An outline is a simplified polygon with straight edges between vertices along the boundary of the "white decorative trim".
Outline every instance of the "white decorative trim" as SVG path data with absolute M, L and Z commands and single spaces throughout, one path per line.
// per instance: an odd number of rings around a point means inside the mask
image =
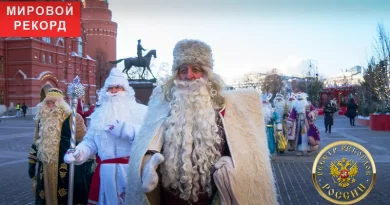
M 45 74 L 52 73 L 51 71 L 44 71 L 41 73 L 40 74 L 37 78 L 31 78 L 27 77 L 27 76 L 22 70 L 18 70 L 17 74 L 16 72 L 15 75 L 11 78 L 7 78 L 8 81 L 9 80 L 14 80 L 15 76 L 19 73 L 22 75 L 24 80 L 40 80 Z M 5 80 L 6 78 L 0 78 L 0 80 Z
M 15 73 L 13 77 L 14 79 L 16 77 L 19 72 L 23 77 L 23 79 L 27 79 L 27 75 L 21 70 L 17 70 L 19 71 Z
M 50 71 L 44 71 L 37 77 L 39 78 L 35 78 L 39 80 L 46 74 L 53 73 Z

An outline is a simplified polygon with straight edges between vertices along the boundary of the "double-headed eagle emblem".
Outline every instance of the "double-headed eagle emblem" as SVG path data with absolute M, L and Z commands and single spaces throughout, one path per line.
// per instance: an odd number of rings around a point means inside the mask
M 337 162 L 337 166 L 332 162 L 331 161 L 330 168 L 330 173 L 333 179 L 333 182 L 339 186 L 343 188 L 348 187 L 348 186 L 356 181 L 355 176 L 357 175 L 358 171 L 358 167 L 357 163 L 352 160 L 347 160 L 346 158 L 342 158 L 342 160 L 338 160 Z

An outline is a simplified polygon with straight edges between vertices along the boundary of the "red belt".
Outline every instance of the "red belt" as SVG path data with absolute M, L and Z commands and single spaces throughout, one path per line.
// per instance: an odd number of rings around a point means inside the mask
M 98 200 L 100 191 L 100 170 L 101 164 L 128 164 L 129 162 L 130 157 L 129 156 L 117 158 L 108 159 L 101 161 L 100 157 L 98 155 L 96 159 L 97 166 L 94 173 L 91 184 L 90 189 L 88 201 L 88 205 L 91 205 L 98 204 Z

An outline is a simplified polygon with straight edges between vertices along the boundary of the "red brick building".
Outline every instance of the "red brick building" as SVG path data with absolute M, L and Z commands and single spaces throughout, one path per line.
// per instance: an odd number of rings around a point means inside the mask
M 108 8 L 108 2 L 99 0 L 86 0 L 84 3 L 85 8 L 82 9 L 82 24 L 80 27 L 82 34 L 79 38 L 51 38 L 47 37 L 37 38 L 0 38 L 0 105 L 10 106 L 24 103 L 29 107 L 35 107 L 45 96 L 46 91 L 50 88 L 55 87 L 60 89 L 66 93 L 67 86 L 77 74 L 81 79 L 81 83 L 86 87 L 85 103 L 95 103 L 96 99 L 96 73 L 101 73 L 97 71 L 95 58 L 98 49 L 104 49 L 104 55 L 109 56 L 105 60 L 116 59 L 116 23 L 111 22 L 111 12 Z
M 97 70 L 96 75 L 96 86 L 99 90 L 103 84 L 110 70 L 113 66 L 107 62 L 116 60 L 116 47 L 117 27 L 117 23 L 112 22 L 112 12 L 108 8 L 108 2 L 105 0 L 85 0 L 81 15 L 83 25 L 88 43 L 86 47 L 86 51 L 89 56 L 96 60 L 96 66 Z

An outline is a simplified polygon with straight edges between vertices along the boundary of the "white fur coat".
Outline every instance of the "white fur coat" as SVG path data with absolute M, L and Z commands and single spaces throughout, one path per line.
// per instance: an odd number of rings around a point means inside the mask
M 227 140 L 233 163 L 234 169 L 237 174 L 235 182 L 237 193 L 234 193 L 238 205 L 273 205 L 278 204 L 276 194 L 275 182 L 271 166 L 263 117 L 259 94 L 255 91 L 226 91 L 221 94 L 226 98 L 225 109 L 225 114 L 223 121 Z M 126 195 L 126 204 L 139 205 L 148 205 L 150 204 L 146 196 L 141 189 L 142 184 L 141 179 L 141 164 L 144 156 L 150 144 L 169 112 L 169 104 L 162 100 L 161 89 L 157 87 L 154 91 L 149 103 L 149 109 L 147 113 L 143 124 L 132 146 L 130 156 L 130 168 L 128 176 L 128 187 Z

